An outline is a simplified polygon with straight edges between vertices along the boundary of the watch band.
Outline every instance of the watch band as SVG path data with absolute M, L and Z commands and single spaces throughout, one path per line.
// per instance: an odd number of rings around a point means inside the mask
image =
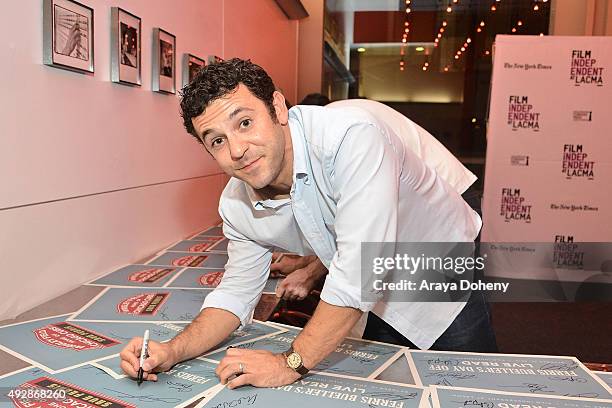
M 301 362 L 299 366 L 295 368 L 290 366 L 291 365 L 287 364 L 289 368 L 291 368 L 302 376 L 306 375 L 309 371 L 310 370 L 303 365 L 303 360 L 300 354 L 296 352 L 293 348 L 293 346 L 289 346 L 291 347 L 286 351 L 283 354 L 286 360 L 288 359 L 291 354 L 295 354 L 299 356 Z

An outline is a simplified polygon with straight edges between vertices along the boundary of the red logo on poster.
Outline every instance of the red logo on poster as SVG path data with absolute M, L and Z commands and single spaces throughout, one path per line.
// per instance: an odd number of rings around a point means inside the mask
M 212 272 L 201 275 L 198 280 L 200 285 L 206 287 L 216 287 L 220 283 L 224 273 L 220 271 L 215 271 L 217 272 Z
M 78 351 L 96 349 L 101 349 L 114 346 L 120 344 L 120 342 L 92 331 L 67 322 L 59 322 L 61 323 L 50 324 L 46 326 L 33 330 L 34 335 L 41 343 L 58 348 L 67 349 Z
M 123 300 L 116 306 L 119 313 L 135 315 L 140 315 L 151 316 L 155 315 L 163 303 L 169 298 L 170 294 L 168 293 L 141 293 L 143 294 L 136 295 Z
M 202 255 L 200 256 L 187 256 L 175 259 L 171 262 L 173 266 L 178 266 L 197 267 L 203 264 L 204 262 L 208 257 L 209 256 Z
M 173 268 L 153 268 L 134 272 L 128 276 L 128 280 L 131 282 L 154 283 L 160 280 L 176 270 Z
M 209 248 L 215 243 L 213 242 L 202 242 L 192 246 L 187 250 L 190 252 L 203 252 Z

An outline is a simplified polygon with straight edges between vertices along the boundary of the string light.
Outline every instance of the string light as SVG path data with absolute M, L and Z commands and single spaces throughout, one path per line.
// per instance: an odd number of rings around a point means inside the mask
M 408 33 L 411 31 L 409 27 L 410 23 L 407 19 L 404 23 L 404 31 L 402 37 L 400 51 L 400 56 L 401 56 L 399 65 L 400 71 L 405 71 L 405 60 L 404 62 L 405 49 L 407 42 Z M 406 15 L 409 15 L 411 12 L 410 4 L 411 6 L 411 0 L 405 0 L 406 10 L 405 8 Z

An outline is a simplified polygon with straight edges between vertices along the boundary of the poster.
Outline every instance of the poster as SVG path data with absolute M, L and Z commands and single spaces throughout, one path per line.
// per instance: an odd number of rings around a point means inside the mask
M 230 346 L 234 346 L 272 335 L 284 332 L 285 330 L 268 323 L 254 320 L 252 324 L 235 331 L 225 340 L 214 348 L 211 352 L 215 352 L 219 350 L 224 350 Z M 93 365 L 103 370 L 108 374 L 116 378 L 121 378 L 125 377 L 120 365 L 121 361 L 119 356 L 115 355 L 101 360 L 96 361 Z
M 195 237 L 208 237 L 213 236 L 224 237 L 222 226 L 218 226 L 212 227 L 193 235 L 190 239 L 198 239 Z
M 0 388 L 4 394 L 15 388 L 26 389 L 31 388 L 36 390 L 48 392 L 63 390 L 67 393 L 63 399 L 57 395 L 44 403 L 36 403 L 25 398 L 12 398 L 4 396 L 1 406 L 34 407 L 45 407 L 66 408 L 70 407 L 89 408 L 111 407 L 116 408 L 140 408 L 183 407 L 197 400 L 207 391 L 220 383 L 214 372 L 215 366 L 209 362 L 193 360 L 186 363 L 179 363 L 168 372 L 159 374 L 157 382 L 144 381 L 139 387 L 135 380 L 127 378 L 117 380 L 97 368 L 90 365 L 83 366 L 57 374 L 49 374 L 38 368 L 26 368 L 0 377 Z
M 205 297 L 212 290 L 206 289 L 184 289 L 162 288 L 157 289 L 143 288 L 106 288 L 78 311 L 73 314 L 69 320 L 74 321 L 123 322 L 191 322 L 199 313 Z
M 184 328 L 186 324 L 153 323 L 141 324 L 126 324 L 91 322 L 72 322 L 66 321 L 70 314 L 33 320 L 0 327 L 1 349 L 50 373 L 55 373 L 67 370 L 120 352 L 133 337 L 143 336 L 145 330 L 149 330 L 151 339 L 160 342 L 169 340 Z
M 374 408 L 378 407 L 399 408 L 428 408 L 428 391 L 420 387 L 372 380 L 366 381 L 357 379 L 336 377 L 314 374 L 299 380 L 292 384 L 275 388 L 257 388 L 250 386 L 241 387 L 233 390 L 223 387 L 217 394 L 212 393 L 196 407 L 240 407 L 244 406 L 263 407 L 275 407 L 310 408 L 315 407 L 324 408 L 357 407 Z
M 215 288 L 220 283 L 224 273 L 224 269 L 200 268 L 185 268 L 183 271 L 167 284 L 167 287 L 176 288 Z M 275 294 L 276 286 L 278 283 L 279 279 L 273 279 L 269 278 L 264 288 L 263 293 L 266 294 Z
M 121 286 L 150 287 L 163 287 L 173 278 L 178 274 L 181 269 L 180 267 L 157 266 L 145 265 L 128 265 L 101 277 L 96 279 L 88 283 L 88 285 L 101 286 Z
M 216 253 L 201 253 L 179 252 L 166 252 L 150 260 L 147 265 L 179 267 L 196 267 L 219 268 L 223 269 L 228 260 L 228 256 L 226 254 Z
M 480 408 L 521 408 L 525 407 L 558 408 L 612 408 L 612 400 L 550 396 L 493 391 L 444 387 L 432 387 L 431 393 L 431 397 L 433 408 L 463 408 L 467 406 L 476 406 Z
M 599 371 L 592 373 L 595 375 L 599 378 L 603 380 L 608 386 L 612 388 L 612 372 L 600 372 Z
M 374 378 L 403 354 L 403 347 L 359 339 L 347 338 L 329 355 L 318 364 L 312 371 L 361 378 Z M 269 350 L 274 353 L 281 353 L 287 350 L 301 329 L 290 326 L 278 325 L 288 330 L 284 333 L 270 336 L 254 341 L 241 344 L 237 348 Z M 225 355 L 225 350 L 208 353 L 202 357 L 219 362 Z
M 194 252 L 198 253 L 205 252 L 227 252 L 228 240 L 222 237 L 203 237 L 202 239 L 181 241 L 173 245 L 166 249 L 167 252 Z
M 490 354 L 408 350 L 406 353 L 417 384 L 426 386 L 437 385 L 457 387 L 487 389 L 508 392 L 528 393 L 585 398 L 610 398 L 608 388 L 603 381 L 596 377 L 574 357 L 509 354 Z

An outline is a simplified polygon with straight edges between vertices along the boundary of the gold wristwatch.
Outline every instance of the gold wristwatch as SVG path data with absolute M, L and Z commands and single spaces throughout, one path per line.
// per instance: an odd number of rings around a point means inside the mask
M 292 345 L 288 350 L 283 353 L 284 357 L 285 357 L 287 366 L 303 376 L 307 374 L 310 371 L 303 365 L 303 361 L 301 355 L 294 350 Z

